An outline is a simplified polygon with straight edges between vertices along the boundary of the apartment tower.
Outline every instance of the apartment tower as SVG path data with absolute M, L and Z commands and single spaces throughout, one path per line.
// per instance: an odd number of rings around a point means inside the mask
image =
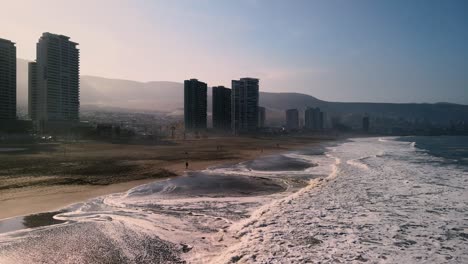
M 212 112 L 213 128 L 220 131 L 229 131 L 231 128 L 231 90 L 223 86 L 212 87 Z
M 5 39 L 0 39 L 0 120 L 16 120 L 16 48 L 15 43 Z
M 40 122 L 41 127 L 49 123 L 66 123 L 79 121 L 79 51 L 77 48 L 77 43 L 70 41 L 70 38 L 66 36 L 48 33 L 43 33 L 36 46 L 36 62 L 29 63 L 29 114 L 31 119 Z
M 259 122 L 258 110 L 259 106 L 259 79 L 251 78 L 242 78 L 239 80 L 232 80 L 232 95 L 231 99 L 232 115 L 232 129 L 234 134 L 245 133 L 254 133 L 257 129 Z
M 194 131 L 205 130 L 207 127 L 207 84 L 196 79 L 184 80 L 184 116 L 185 130 L 190 131 Z
M 305 128 L 311 130 L 317 130 L 315 131 L 323 130 L 324 126 L 324 113 L 319 109 L 321 108 L 310 108 L 310 107 L 305 110 Z
M 298 109 L 290 109 L 286 110 L 286 128 L 289 130 L 295 130 L 299 129 L 299 113 Z

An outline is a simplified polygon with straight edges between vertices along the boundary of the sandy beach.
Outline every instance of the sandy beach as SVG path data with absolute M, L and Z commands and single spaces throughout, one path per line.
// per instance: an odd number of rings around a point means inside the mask
M 41 146 L 19 146 L 27 150 L 17 152 L 0 154 L 0 219 L 41 212 L 57 210 L 70 204 L 81 202 L 91 198 L 113 193 L 122 192 L 142 184 L 183 174 L 186 170 L 184 162 L 189 161 L 189 170 L 199 170 L 212 166 L 224 163 L 234 163 L 262 156 L 298 148 L 324 140 L 319 138 L 303 137 L 273 138 L 221 138 L 182 141 L 169 145 L 128 145 L 97 142 L 86 142 L 49 144 Z
M 217 263 L 301 263 L 328 262 L 351 263 L 374 262 L 405 263 L 467 263 L 466 203 L 466 164 L 461 161 L 431 155 L 452 149 L 451 138 L 377 138 L 367 137 L 317 144 L 312 140 L 296 140 L 276 150 L 276 142 L 270 150 L 262 152 L 251 149 L 256 140 L 240 139 L 244 148 L 231 151 L 245 155 L 236 159 L 222 159 L 224 164 L 201 170 L 189 170 L 184 177 L 175 177 L 138 186 L 127 192 L 105 195 L 66 207 L 66 211 L 42 213 L 6 219 L 0 223 L 0 263 L 7 263 Z M 89 193 L 93 188 L 85 187 L 84 196 L 130 187 L 134 181 L 96 186 L 94 194 Z M 171 174 L 184 172 L 184 166 L 175 160 L 163 168 L 153 168 Z M 202 159 L 205 143 L 197 147 L 197 159 L 191 166 L 203 168 L 213 163 Z M 74 196 L 65 187 L 55 195 L 46 195 L 51 201 Z M 421 148 L 427 140 L 440 147 Z M 264 154 L 265 156 L 242 162 L 237 161 Z M 167 151 L 157 158 L 172 156 Z M 90 175 L 89 182 L 97 181 L 96 176 Z M 36 199 L 26 200 L 32 205 Z M 260 140 L 256 144 L 271 142 Z M 73 177 L 70 182 L 80 182 Z

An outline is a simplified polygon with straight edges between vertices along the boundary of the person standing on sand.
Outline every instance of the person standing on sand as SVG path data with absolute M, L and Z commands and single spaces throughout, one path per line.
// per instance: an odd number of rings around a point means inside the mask
M 188 161 L 187 160 L 185 164 L 186 168 L 187 170 L 189 165 Z

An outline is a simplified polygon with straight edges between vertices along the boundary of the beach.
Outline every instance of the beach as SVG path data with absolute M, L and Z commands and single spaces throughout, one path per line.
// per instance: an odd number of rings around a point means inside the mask
M 128 191 L 99 196 L 47 214 L 39 214 L 0 221 L 0 262 L 5 263 L 275 263 L 360 263 L 364 262 L 405 263 L 427 262 L 434 263 L 466 263 L 468 206 L 466 196 L 468 169 L 465 162 L 468 140 L 445 138 L 389 138 L 370 137 L 308 144 L 297 144 L 251 159 L 221 163 L 197 170 L 184 171 L 183 175 L 136 186 Z M 454 156 L 451 142 L 458 142 L 458 155 Z
M 221 164 L 235 163 L 247 160 L 251 160 L 263 155 L 268 155 L 302 147 L 325 140 L 315 137 L 259 138 L 235 137 L 219 137 L 206 139 L 179 141 L 164 145 L 137 145 L 115 144 L 91 141 L 87 142 L 58 143 L 28 146 L 16 146 L 8 148 L 19 151 L 0 153 L 0 219 L 49 211 L 57 210 L 70 204 L 81 202 L 94 197 L 114 193 L 123 192 L 134 187 L 147 183 L 183 174 L 187 171 L 194 171 Z M 188 170 L 184 167 L 186 160 L 189 164 Z

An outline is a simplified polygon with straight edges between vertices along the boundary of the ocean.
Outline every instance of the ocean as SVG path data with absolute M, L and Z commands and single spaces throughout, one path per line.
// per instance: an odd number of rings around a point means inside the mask
M 399 138 L 399 140 L 409 142 L 414 142 L 414 146 L 421 152 L 425 152 L 429 155 L 442 158 L 439 162 L 449 164 L 457 164 L 461 167 L 467 169 L 468 167 L 468 136 L 449 136 L 427 137 L 420 136 L 418 137 L 412 136 L 406 137 Z
M 371 138 L 357 138 L 264 157 L 251 161 L 214 167 L 201 171 L 190 172 L 183 176 L 136 187 L 126 192 L 95 198 L 83 203 L 72 205 L 54 215 L 49 224 L 22 229 L 8 221 L 1 224 L 10 226 L 0 237 L 0 263 L 276 263 L 359 263 L 363 262 L 376 263 L 468 263 L 468 137 L 375 137 Z

